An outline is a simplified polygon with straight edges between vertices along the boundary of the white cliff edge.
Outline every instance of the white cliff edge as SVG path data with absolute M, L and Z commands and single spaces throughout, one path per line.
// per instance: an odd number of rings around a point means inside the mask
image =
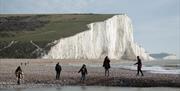
M 82 32 L 70 37 L 59 39 L 57 44 L 51 48 L 47 55 L 44 55 L 43 58 L 48 59 L 100 59 L 106 57 L 104 56 L 109 56 L 109 58 L 114 59 L 119 59 L 123 58 L 124 59 L 128 59 L 132 60 L 136 59 L 136 56 L 140 56 L 143 60 L 149 60 L 154 59 L 147 54 L 144 49 L 134 42 L 133 35 L 133 30 L 132 23 L 130 19 L 127 15 L 123 14 L 124 15 L 116 15 L 102 22 L 97 22 L 89 24 L 88 25 L 89 30 Z

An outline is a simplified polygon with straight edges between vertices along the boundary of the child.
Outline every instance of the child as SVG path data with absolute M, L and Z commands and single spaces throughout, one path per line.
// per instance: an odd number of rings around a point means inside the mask
M 82 74 L 81 79 L 83 82 L 85 79 L 85 75 L 88 74 L 86 67 L 86 65 L 84 63 L 83 65 L 79 71 L 77 72 L 80 73 L 81 71 L 81 76 Z

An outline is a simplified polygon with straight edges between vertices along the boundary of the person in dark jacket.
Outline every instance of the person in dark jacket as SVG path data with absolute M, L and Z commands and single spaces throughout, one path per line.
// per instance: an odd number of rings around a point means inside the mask
M 136 65 L 137 65 L 137 77 L 139 74 L 140 71 L 142 76 L 143 76 L 143 73 L 141 69 L 142 68 L 142 64 L 141 60 L 139 56 L 137 56 L 137 63 L 133 64 Z
M 110 63 L 110 58 L 109 60 L 108 56 L 106 56 L 103 63 L 103 67 L 105 68 L 105 76 L 109 76 Z M 107 73 L 108 73 L 108 74 L 107 75 Z
M 55 67 L 56 75 L 56 76 L 57 81 L 60 77 L 60 74 L 62 69 L 60 65 L 59 66 L 59 62 L 58 62 Z
M 81 71 L 81 80 L 83 81 L 87 78 L 85 77 L 87 73 L 88 74 L 86 67 L 86 65 L 84 63 L 83 65 L 79 71 L 77 72 L 80 73 Z
M 19 86 L 22 78 L 23 80 L 23 75 L 24 75 L 20 66 L 19 65 L 15 71 L 15 75 L 17 79 L 17 83 Z

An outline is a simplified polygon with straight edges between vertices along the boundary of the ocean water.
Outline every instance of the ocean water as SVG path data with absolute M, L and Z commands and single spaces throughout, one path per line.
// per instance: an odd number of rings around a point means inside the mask
M 177 60 L 160 60 L 148 61 L 144 62 L 143 60 L 143 63 L 142 70 L 150 73 L 166 74 L 180 74 L 180 59 L 175 59 Z M 133 64 L 137 61 L 130 61 L 126 60 L 128 61 L 124 61 L 124 63 L 113 63 L 112 61 L 111 66 L 113 68 L 119 68 L 131 70 L 137 70 L 137 66 Z M 98 64 L 100 63 L 96 64 L 89 64 L 86 66 L 93 67 L 102 67 L 102 64 Z M 81 64 L 76 64 L 70 63 L 67 65 L 64 66 L 71 66 L 80 67 L 83 65 Z M 51 65 L 50 66 L 55 66 L 53 65 L 55 64 Z M 50 65 L 46 65 L 48 66 Z
M 110 87 L 94 86 L 61 86 L 63 87 L 55 88 L 33 88 L 19 89 L 21 88 L 15 89 L 0 89 L 0 91 L 180 91 L 180 88 L 176 88 L 164 87 L 158 87 L 146 88 L 142 88 L 126 87 Z
M 155 65 L 157 66 L 149 66 L 143 65 L 142 68 L 143 71 L 146 71 L 152 73 L 165 74 L 180 74 L 180 69 L 176 67 L 166 67 Z M 121 65 L 119 65 L 118 68 L 120 68 L 132 70 L 137 70 L 137 67 L 135 66 L 131 66 L 125 65 L 127 66 Z
M 142 70 L 150 73 L 166 74 L 180 74 L 180 59 L 176 59 L 178 60 L 161 60 L 149 61 L 143 62 Z M 114 64 L 116 63 L 111 63 L 111 67 L 114 68 L 119 68 L 131 70 L 137 70 L 137 66 L 133 64 L 137 61 L 132 62 L 132 61 L 127 62 L 125 61 L 123 61 L 127 63 L 120 63 Z M 90 64 L 87 66 L 92 67 L 102 67 L 102 64 Z M 72 66 L 81 66 L 81 64 L 69 64 Z
M 152 73 L 165 74 L 180 74 L 180 60 L 158 60 L 156 61 L 151 61 L 143 63 L 142 70 L 145 71 Z M 131 63 L 131 64 L 115 65 L 113 66 L 116 67 L 126 69 L 133 70 L 137 70 L 137 66 L 136 66 Z

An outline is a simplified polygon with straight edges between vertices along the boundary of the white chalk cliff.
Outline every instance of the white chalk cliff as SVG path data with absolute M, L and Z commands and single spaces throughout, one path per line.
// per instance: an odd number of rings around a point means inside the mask
M 135 60 L 137 55 L 141 57 L 142 59 L 146 60 L 150 60 L 151 58 L 145 51 L 144 49 L 134 42 L 133 35 L 133 30 L 132 23 L 130 19 L 127 15 L 123 14 L 121 15 L 117 15 L 113 16 L 113 17 L 101 22 L 97 22 L 89 24 L 88 25 L 89 30 L 82 32 L 70 37 L 59 39 L 57 44 L 51 48 L 48 54 L 43 56 L 43 58 L 52 59 L 99 59 L 104 58 L 106 55 L 110 57 L 108 58 L 115 59 L 121 59 L 121 58 Z

